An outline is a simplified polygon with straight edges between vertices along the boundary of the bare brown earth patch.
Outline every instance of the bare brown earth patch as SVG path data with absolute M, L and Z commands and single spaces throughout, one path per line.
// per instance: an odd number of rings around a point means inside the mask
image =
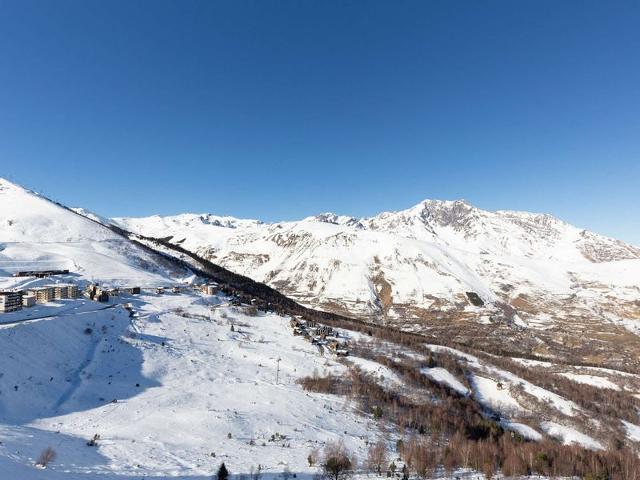
M 523 294 L 520 294 L 512 300 L 511 299 L 511 304 L 516 310 L 528 313 L 534 315 L 539 312 L 536 302 Z
M 392 286 L 386 279 L 382 271 L 378 270 L 374 277 L 373 275 L 372 281 L 375 287 L 377 297 L 381 311 L 382 320 L 386 323 L 389 310 L 393 305 L 392 290 Z

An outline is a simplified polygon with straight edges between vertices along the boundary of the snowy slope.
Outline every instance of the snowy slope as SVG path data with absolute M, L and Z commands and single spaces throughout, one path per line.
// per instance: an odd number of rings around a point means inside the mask
M 424 368 L 422 371 L 425 375 L 437 382 L 443 383 L 459 393 L 465 395 L 468 393 L 468 389 L 454 376 L 450 372 L 443 368 L 436 367 L 434 368 Z
M 15 472 L 16 478 L 33 479 L 45 478 L 33 465 L 35 456 L 47 446 L 54 446 L 59 456 L 47 471 L 46 478 L 64 478 L 82 478 L 100 474 L 99 478 L 137 478 L 145 476 L 210 478 L 223 460 L 234 472 L 248 472 L 260 463 L 267 474 L 280 473 L 286 467 L 295 472 L 314 472 L 305 461 L 310 450 L 331 440 L 342 439 L 362 460 L 366 455 L 366 441 L 376 441 L 379 434 L 375 421 L 344 404 L 341 397 L 307 393 L 295 381 L 303 375 L 345 372 L 345 366 L 319 355 L 314 345 L 290 334 L 289 319 L 275 315 L 246 316 L 242 308 L 230 307 L 223 297 L 204 297 L 197 294 L 145 295 L 129 298 L 138 314 L 131 322 L 125 310 L 118 306 L 95 315 L 53 318 L 0 328 L 0 349 L 3 353 L 3 387 L 0 396 L 0 472 Z M 99 433 L 98 448 L 86 447 L 85 442 Z M 34 348 L 47 338 L 45 349 Z M 276 384 L 277 358 L 280 371 Z
M 100 224 L 52 202 L 47 199 L 0 178 L 0 288 L 21 285 L 21 280 L 10 277 L 13 272 L 24 270 L 53 269 L 68 269 L 77 278 L 116 284 L 130 284 L 151 285 L 168 283 L 173 279 L 183 278 L 188 272 L 176 270 L 171 265 Z
M 122 305 L 110 304 L 107 309 L 59 316 L 0 327 L 0 350 L 3 354 L 0 399 L 0 471 L 9 477 L 28 480 L 74 478 L 134 479 L 149 476 L 156 478 L 210 478 L 222 460 L 236 473 L 247 473 L 259 463 L 270 480 L 277 479 L 286 468 L 303 478 L 311 478 L 318 469 L 307 464 L 306 454 L 332 440 L 342 439 L 362 464 L 367 454 L 367 445 L 383 437 L 391 442 L 387 424 L 378 422 L 347 397 L 305 392 L 296 380 L 313 373 L 344 375 L 350 363 L 372 374 L 389 388 L 401 390 L 404 380 L 395 372 L 371 360 L 350 356 L 345 363 L 319 353 L 315 346 L 290 331 L 289 318 L 274 314 L 252 313 L 250 308 L 230 306 L 229 298 L 186 292 L 162 295 L 147 294 L 119 299 L 131 303 L 136 314 L 131 319 Z M 430 350 L 447 352 L 465 359 L 473 372 L 472 393 L 444 368 L 426 369 L 425 374 L 479 400 L 484 405 L 502 413 L 501 426 L 534 440 L 541 440 L 543 431 L 565 443 L 577 443 L 596 450 L 604 447 L 601 441 L 565 422 L 542 420 L 554 416 L 553 407 L 562 410 L 563 405 L 547 402 L 535 416 L 509 390 L 516 382 L 535 395 L 537 387 L 472 355 L 454 349 L 430 345 Z M 44 472 L 33 467 L 36 456 L 49 445 L 57 451 L 57 459 Z M 96 434 L 101 435 L 96 448 L 85 445 Z M 633 440 L 632 424 L 625 424 Z M 506 386 L 497 388 L 497 378 Z M 347 340 L 352 335 L 341 329 Z M 520 423 L 520 418 L 534 425 Z

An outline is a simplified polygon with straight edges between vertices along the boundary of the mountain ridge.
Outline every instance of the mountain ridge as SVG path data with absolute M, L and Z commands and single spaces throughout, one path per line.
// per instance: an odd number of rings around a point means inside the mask
M 574 225 L 550 213 L 506 209 L 486 210 L 475 206 L 463 199 L 451 200 L 444 200 L 427 198 L 406 209 L 382 211 L 372 216 L 355 216 L 326 211 L 315 215 L 311 215 L 298 220 L 289 220 L 266 222 L 258 219 L 244 218 L 227 215 L 218 215 L 208 212 L 195 213 L 189 212 L 173 215 L 166 215 L 156 214 L 148 216 L 134 217 L 112 217 L 110 220 L 116 223 L 148 219 L 200 219 L 203 223 L 207 223 L 222 227 L 235 228 L 238 224 L 279 225 L 308 221 L 312 221 L 362 228 L 374 229 L 380 228 L 379 224 L 393 219 L 404 218 L 408 220 L 415 220 L 418 216 L 425 224 L 430 220 L 442 221 L 447 219 L 450 224 L 465 217 L 461 212 L 484 215 L 491 214 L 505 219 L 524 220 L 542 224 L 557 224 L 570 227 L 585 234 L 613 241 L 628 248 L 633 252 L 634 256 L 629 258 L 640 258 L 640 248 L 630 243 Z
M 157 284 L 170 283 L 174 278 L 188 276 L 188 272 L 177 268 L 152 252 L 130 241 L 97 219 L 76 211 L 35 192 L 0 178 L 0 272 L 9 273 L 21 270 L 56 269 L 67 269 L 79 276 L 87 275 L 116 284 L 139 282 L 143 284 Z

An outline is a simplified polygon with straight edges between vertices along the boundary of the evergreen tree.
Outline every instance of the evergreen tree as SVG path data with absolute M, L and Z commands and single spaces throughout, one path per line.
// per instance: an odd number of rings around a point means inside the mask
M 406 464 L 404 464 L 402 470 L 402 476 L 403 480 L 408 480 L 409 478 L 409 473 Z
M 224 461 L 220 466 L 219 468 L 216 476 L 217 480 L 228 480 L 229 477 L 229 473 L 226 467 Z

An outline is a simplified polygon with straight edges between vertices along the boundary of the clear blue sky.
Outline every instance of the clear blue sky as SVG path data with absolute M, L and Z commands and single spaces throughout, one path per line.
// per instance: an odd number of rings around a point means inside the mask
M 553 213 L 574 224 L 640 244 L 640 1 L 360 1 L 94 1 L 0 0 L 0 174 L 72 205 L 83 206 L 109 216 L 209 212 L 270 220 L 293 219 L 327 210 L 356 215 L 406 208 L 425 198 L 464 199 L 486 209 L 518 209 Z

